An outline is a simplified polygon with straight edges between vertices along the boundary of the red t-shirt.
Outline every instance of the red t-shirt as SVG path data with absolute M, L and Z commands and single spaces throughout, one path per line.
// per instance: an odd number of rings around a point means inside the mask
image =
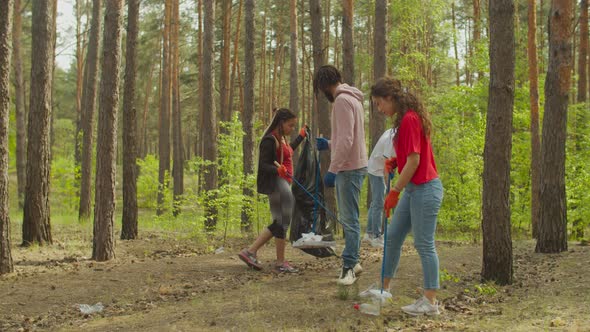
M 398 171 L 400 175 L 407 161 L 407 157 L 412 153 L 418 153 L 420 157 L 419 165 L 411 180 L 412 183 L 419 185 L 430 181 L 438 177 L 437 170 L 431 144 L 430 138 L 426 137 L 423 130 L 421 120 L 419 116 L 416 112 L 409 110 L 402 119 L 397 136 L 394 140 L 394 145 L 396 152 Z
M 282 155 L 283 160 L 282 164 L 286 167 L 288 174 L 293 175 L 293 165 L 292 160 L 293 150 L 289 144 L 284 144 L 279 136 L 275 135 L 280 145 L 276 150 L 277 154 L 277 160 L 280 164 L 281 160 L 281 147 L 283 151 L 283 157 Z M 282 177 L 290 183 L 293 181 L 288 175 L 283 177 Z

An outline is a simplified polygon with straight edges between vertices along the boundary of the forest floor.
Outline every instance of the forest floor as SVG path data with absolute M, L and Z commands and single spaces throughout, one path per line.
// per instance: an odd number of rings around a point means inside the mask
M 327 331 L 437 331 L 533 331 L 537 330 L 576 331 L 590 331 L 590 247 L 570 243 L 568 252 L 552 255 L 533 254 L 534 241 L 519 241 L 514 244 L 514 282 L 511 286 L 481 285 L 479 276 L 481 268 L 481 245 L 442 241 L 438 244 L 443 280 L 439 298 L 443 305 L 442 315 L 432 318 L 412 318 L 401 312 L 400 307 L 413 301 L 422 278 L 420 261 L 409 240 L 404 248 L 400 267 L 392 291 L 394 299 L 384 306 L 380 316 L 367 316 L 354 309 L 354 304 L 361 302 L 355 294 L 379 279 L 382 251 L 363 244 L 361 261 L 365 270 L 357 283 L 349 288 L 338 287 L 335 282 L 340 264 L 339 258 L 318 259 L 288 247 L 287 257 L 303 271 L 297 275 L 274 275 L 269 269 L 275 249 L 271 244 L 260 251 L 260 257 L 268 265 L 263 272 L 250 271 L 235 255 L 251 239 L 233 239 L 228 241 L 222 253 L 215 254 L 214 249 L 222 244 L 214 238 L 209 246 L 156 232 L 141 234 L 141 240 L 117 241 L 116 260 L 100 264 L 89 259 L 91 248 L 91 229 L 81 233 L 74 227 L 56 225 L 53 232 L 62 238 L 51 247 L 14 248 L 15 273 L 0 278 L 0 331 L 198 331 L 205 330 L 268 331 L 272 330 Z M 76 304 L 94 304 L 99 301 L 105 306 L 102 312 L 89 315 L 81 314 Z M 14 224 L 13 241 L 17 241 L 19 235 Z

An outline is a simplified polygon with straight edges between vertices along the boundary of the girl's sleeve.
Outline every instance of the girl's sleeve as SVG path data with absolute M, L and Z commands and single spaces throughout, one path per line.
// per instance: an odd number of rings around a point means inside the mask
M 263 172 L 267 174 L 277 176 L 278 172 L 277 168 L 274 164 L 275 160 L 276 162 L 275 142 L 269 139 L 263 139 L 260 145 L 259 162 L 259 169 Z
M 290 144 L 291 148 L 294 150 L 298 149 L 297 148 L 301 143 L 304 139 L 305 138 L 300 135 L 298 135 Z

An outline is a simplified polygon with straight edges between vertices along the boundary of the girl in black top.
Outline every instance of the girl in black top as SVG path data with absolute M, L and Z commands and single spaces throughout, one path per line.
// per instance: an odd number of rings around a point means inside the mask
M 249 266 L 257 270 L 262 270 L 262 265 L 257 259 L 257 251 L 274 236 L 276 247 L 276 261 L 273 272 L 282 273 L 295 273 L 299 271 L 290 265 L 285 259 L 286 234 L 290 224 L 294 202 L 294 198 L 290 188 L 293 171 L 292 157 L 294 151 L 300 144 L 306 136 L 305 126 L 300 130 L 299 135 L 293 142 L 287 145 L 285 137 L 289 137 L 294 130 L 297 123 L 297 117 L 293 112 L 287 109 L 282 108 L 276 111 L 272 122 L 265 132 L 260 144 L 257 180 L 257 192 L 268 195 L 273 222 L 264 230 L 250 247 L 241 251 L 237 256 Z

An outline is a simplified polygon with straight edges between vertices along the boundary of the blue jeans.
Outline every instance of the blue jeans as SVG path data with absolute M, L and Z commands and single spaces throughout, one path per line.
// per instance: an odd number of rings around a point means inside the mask
M 382 234 L 383 208 L 384 204 L 385 184 L 383 176 L 377 176 L 369 174 L 369 179 L 371 194 L 371 202 L 368 214 L 368 221 L 367 226 L 366 233 L 373 237 L 377 237 Z
M 443 195 L 443 187 L 441 182 L 438 178 L 421 185 L 409 183 L 406 187 L 397 207 L 394 212 L 392 220 L 387 230 L 386 256 L 384 276 L 389 279 L 393 277 L 399 264 L 402 245 L 408 233 L 412 231 L 414 238 L 414 246 L 420 256 L 424 278 L 424 289 L 439 289 L 439 263 L 434 240 L 438 213 L 441 206 Z
M 367 170 L 365 167 L 357 170 L 339 172 L 336 177 L 336 182 L 335 180 L 338 209 L 338 217 L 343 227 L 345 239 L 345 247 L 342 255 L 344 268 L 352 268 L 357 264 L 359 257 L 360 243 L 359 202 L 361 189 Z

